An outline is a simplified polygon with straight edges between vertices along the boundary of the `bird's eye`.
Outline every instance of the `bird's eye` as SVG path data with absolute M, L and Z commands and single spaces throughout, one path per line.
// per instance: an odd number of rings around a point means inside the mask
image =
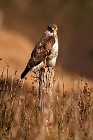
M 48 26 L 48 30 L 51 32 L 55 31 L 53 30 L 55 29 Z

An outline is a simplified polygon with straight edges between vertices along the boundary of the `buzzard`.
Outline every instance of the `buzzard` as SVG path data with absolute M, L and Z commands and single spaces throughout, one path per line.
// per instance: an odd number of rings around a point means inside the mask
M 38 68 L 40 69 L 40 68 L 44 66 L 48 67 L 52 67 L 55 66 L 57 57 L 58 55 L 58 42 L 57 31 L 58 29 L 56 24 L 52 24 L 48 26 L 46 31 L 44 33 L 40 40 L 36 45 L 32 52 L 31 57 L 29 60 L 25 69 L 21 75 L 21 79 L 23 79 L 27 73 L 31 70 L 34 71 Z

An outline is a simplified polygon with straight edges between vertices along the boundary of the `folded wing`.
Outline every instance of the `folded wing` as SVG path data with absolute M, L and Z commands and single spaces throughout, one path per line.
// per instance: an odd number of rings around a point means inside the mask
M 53 36 L 50 36 L 46 37 L 45 38 L 43 37 L 40 41 L 40 43 L 39 41 L 35 47 L 32 52 L 31 57 L 29 60 L 25 69 L 21 75 L 21 79 L 23 79 L 28 72 L 35 66 L 36 66 L 46 59 L 51 53 L 51 50 L 55 42 L 55 38 Z

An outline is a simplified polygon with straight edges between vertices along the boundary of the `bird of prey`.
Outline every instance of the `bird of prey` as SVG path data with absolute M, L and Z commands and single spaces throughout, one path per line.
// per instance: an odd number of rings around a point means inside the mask
M 44 33 L 40 40 L 36 45 L 32 52 L 31 57 L 29 60 L 25 69 L 21 75 L 21 79 L 23 79 L 30 70 L 34 71 L 38 68 L 39 69 L 44 66 L 47 67 L 54 67 L 56 63 L 56 61 L 58 54 L 58 42 L 57 31 L 58 29 L 56 24 L 52 24 L 48 26 L 47 29 Z

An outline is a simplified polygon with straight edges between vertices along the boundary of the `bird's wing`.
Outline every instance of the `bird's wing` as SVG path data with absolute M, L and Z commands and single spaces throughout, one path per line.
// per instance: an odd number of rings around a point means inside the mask
M 42 38 L 40 41 L 40 43 L 39 41 L 35 47 L 32 52 L 31 57 L 29 60 L 28 65 L 27 63 L 27 67 L 31 68 L 39 64 L 48 56 L 49 56 L 49 55 L 51 52 L 51 50 L 55 42 L 55 38 L 52 36 L 50 36 L 46 38 Z

